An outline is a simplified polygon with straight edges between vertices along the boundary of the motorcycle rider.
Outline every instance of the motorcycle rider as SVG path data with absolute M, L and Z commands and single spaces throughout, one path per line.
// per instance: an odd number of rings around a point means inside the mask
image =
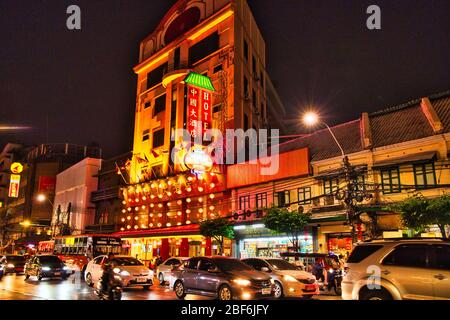
M 114 257 L 112 253 L 110 253 L 107 258 L 103 260 L 102 266 L 103 272 L 101 278 L 102 292 L 108 293 L 109 296 L 112 286 L 114 278 L 114 272 L 113 270 L 115 266 L 114 265 L 113 257 Z

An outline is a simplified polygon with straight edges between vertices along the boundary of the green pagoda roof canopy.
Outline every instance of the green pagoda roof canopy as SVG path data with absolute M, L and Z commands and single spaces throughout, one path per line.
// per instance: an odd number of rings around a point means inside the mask
M 216 91 L 209 77 L 197 73 L 191 72 L 190 72 L 184 80 L 185 83 L 194 86 L 199 87 L 203 89 L 215 92 Z

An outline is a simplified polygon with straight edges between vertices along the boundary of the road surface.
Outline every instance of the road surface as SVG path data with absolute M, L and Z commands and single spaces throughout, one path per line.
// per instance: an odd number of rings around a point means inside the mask
M 0 300 L 98 300 L 98 298 L 94 293 L 94 289 L 87 286 L 84 282 L 80 280 L 79 274 L 74 274 L 65 281 L 56 279 L 44 279 L 39 282 L 34 276 L 25 281 L 23 275 L 6 275 L 0 282 Z M 166 287 L 155 284 L 148 290 L 144 290 L 139 287 L 135 288 L 125 289 L 123 295 L 123 300 L 175 300 L 177 299 L 174 293 Z M 323 300 L 339 300 L 339 297 L 331 295 L 322 295 L 314 299 Z M 187 295 L 185 300 L 207 300 L 211 298 L 194 295 Z

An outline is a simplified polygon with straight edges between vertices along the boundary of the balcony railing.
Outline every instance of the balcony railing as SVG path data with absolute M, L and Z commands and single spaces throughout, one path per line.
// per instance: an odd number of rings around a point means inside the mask
M 97 202 L 110 199 L 118 198 L 120 189 L 118 186 L 114 186 L 116 187 L 112 187 L 100 190 L 94 191 L 91 194 L 91 202 Z

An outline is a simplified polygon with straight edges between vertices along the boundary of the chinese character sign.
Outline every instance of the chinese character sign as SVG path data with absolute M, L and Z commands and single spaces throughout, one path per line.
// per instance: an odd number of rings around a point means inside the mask
M 189 132 L 193 138 L 198 137 L 201 133 L 200 128 L 201 130 L 201 121 L 199 111 L 199 104 L 200 90 L 194 87 L 188 86 L 188 105 L 187 112 L 188 110 L 187 121 L 187 127 Z
M 18 198 L 19 196 L 20 177 L 20 175 L 15 174 L 11 174 L 10 181 L 10 183 L 8 195 L 11 198 Z
M 200 136 L 204 136 L 206 131 L 211 128 L 212 124 L 211 109 L 212 99 L 212 95 L 209 91 L 200 89 L 195 87 L 189 86 L 188 89 L 188 115 L 187 119 L 188 123 L 187 127 L 192 137 L 195 138 Z

